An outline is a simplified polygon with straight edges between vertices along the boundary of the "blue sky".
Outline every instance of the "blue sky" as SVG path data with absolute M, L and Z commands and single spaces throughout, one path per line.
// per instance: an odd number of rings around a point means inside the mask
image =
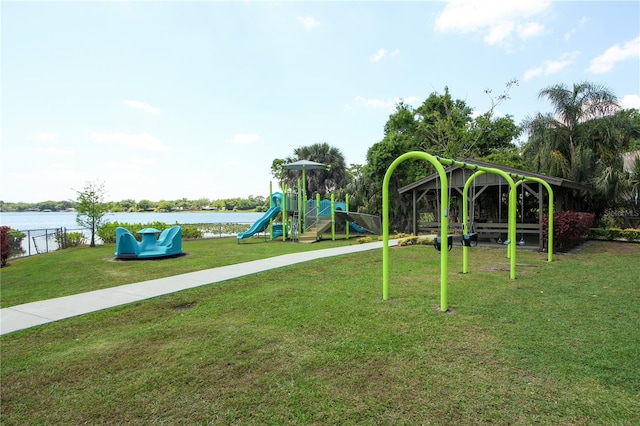
M 86 182 L 104 182 L 107 200 L 140 199 L 162 200 L 268 196 L 272 159 L 289 157 L 296 147 L 324 141 L 342 150 L 348 163 L 365 164 L 367 149 L 382 139 L 384 125 L 399 98 L 416 107 L 433 92 L 443 93 L 445 87 L 481 114 L 492 105 L 485 88 L 501 94 L 507 81 L 516 78 L 519 82 L 496 112 L 513 115 L 517 123 L 528 115 L 550 111 L 549 104 L 536 98 L 539 90 L 555 83 L 571 84 L 586 80 L 607 85 L 626 107 L 640 108 L 640 1 L 505 1 L 461 0 L 446 2 L 313 2 L 215 1 L 1 2 L 1 141 L 0 200 L 8 202 L 74 199 Z

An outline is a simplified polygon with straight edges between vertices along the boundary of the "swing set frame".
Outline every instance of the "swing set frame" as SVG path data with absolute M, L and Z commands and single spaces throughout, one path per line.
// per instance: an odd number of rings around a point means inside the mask
M 468 196 L 469 188 L 474 179 L 481 174 L 488 173 L 500 175 L 509 185 L 508 239 L 507 256 L 510 260 L 510 279 L 516 279 L 516 252 L 517 192 L 517 187 L 525 182 L 537 182 L 546 187 L 549 195 L 549 217 L 553 219 L 553 192 L 550 186 L 542 179 L 520 175 L 511 174 L 499 169 L 471 164 L 441 157 L 418 151 L 412 151 L 401 155 L 392 162 L 384 176 L 382 191 L 383 276 L 383 300 L 388 300 L 389 294 L 389 185 L 392 174 L 399 164 L 409 159 L 415 159 L 427 161 L 435 167 L 441 183 L 441 188 L 450 187 L 444 166 L 455 166 L 475 171 L 465 184 L 463 195 L 463 234 L 468 234 Z M 441 271 L 440 288 L 440 312 L 448 312 L 448 250 L 442 249 L 440 253 L 440 267 Z M 440 191 L 440 242 L 448 241 L 448 224 L 449 200 L 446 191 Z M 548 237 L 548 261 L 552 262 L 553 234 L 553 220 L 550 219 Z M 463 244 L 463 273 L 468 272 L 468 247 Z

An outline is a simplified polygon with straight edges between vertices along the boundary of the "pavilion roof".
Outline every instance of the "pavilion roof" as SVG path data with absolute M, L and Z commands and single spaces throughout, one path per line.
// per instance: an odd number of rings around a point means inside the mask
M 567 179 L 536 173 L 478 160 L 463 158 L 455 161 L 490 168 L 496 168 L 510 174 L 519 175 L 538 178 L 543 180 L 552 186 L 578 190 L 583 191 L 592 192 L 595 190 L 590 186 L 586 185 Z M 433 183 L 438 177 L 438 173 L 433 174 L 398 189 L 400 194 L 417 189 L 430 189 Z M 447 174 L 456 172 L 463 169 L 459 166 L 450 166 L 446 168 Z M 495 177 L 495 183 L 497 186 L 503 178 L 498 175 L 490 175 Z

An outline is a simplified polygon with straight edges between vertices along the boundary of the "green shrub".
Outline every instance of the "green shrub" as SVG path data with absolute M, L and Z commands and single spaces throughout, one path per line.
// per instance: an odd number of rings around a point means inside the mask
M 70 232 L 66 234 L 66 247 L 77 247 L 81 246 L 86 245 L 87 242 L 84 234 L 80 232 Z
M 603 228 L 592 228 L 589 234 L 589 238 L 596 239 L 607 239 L 607 230 Z
M 398 242 L 398 246 L 421 245 L 429 245 L 433 244 L 433 238 L 429 237 L 423 237 L 412 235 L 407 237 L 401 238 Z
M 201 229 L 196 225 L 181 225 L 182 231 L 182 238 L 185 239 L 199 239 L 203 237 L 203 233 Z
M 433 244 L 434 239 L 431 237 L 420 237 L 418 241 L 418 244 L 426 245 L 430 245 Z
M 621 231 L 621 238 L 624 238 L 630 241 L 640 241 L 640 229 L 636 228 L 628 228 Z
M 413 235 L 412 236 L 401 238 L 398 242 L 398 246 L 405 246 L 414 245 L 418 243 L 418 237 Z
M 140 237 L 136 234 L 141 229 L 150 227 L 162 231 L 176 225 L 180 226 L 182 230 L 182 239 L 201 239 L 207 234 L 215 236 L 235 235 L 237 233 L 246 231 L 250 225 L 246 224 L 225 223 L 207 224 L 168 224 L 161 222 L 155 222 L 143 224 L 139 223 L 121 223 L 117 222 L 105 224 L 98 229 L 98 235 L 104 243 L 115 243 L 115 232 L 117 227 L 122 227 L 127 229 L 140 241 Z
M 595 239 L 614 240 L 621 239 L 631 241 L 640 241 L 640 229 L 629 228 L 625 229 L 617 228 L 613 227 L 611 228 L 593 228 L 590 230 L 589 237 Z

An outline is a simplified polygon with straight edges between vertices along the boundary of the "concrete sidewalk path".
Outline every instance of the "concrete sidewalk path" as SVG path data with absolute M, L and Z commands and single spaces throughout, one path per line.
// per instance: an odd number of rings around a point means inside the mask
M 382 248 L 382 241 L 352 245 L 338 248 L 324 249 L 284 255 L 184 274 L 73 295 L 47 300 L 23 304 L 0 309 L 0 335 L 92 312 L 143 300 L 184 290 L 228 280 L 273 269 L 317 259 L 372 250 Z M 390 240 L 389 246 L 397 246 L 397 240 Z

